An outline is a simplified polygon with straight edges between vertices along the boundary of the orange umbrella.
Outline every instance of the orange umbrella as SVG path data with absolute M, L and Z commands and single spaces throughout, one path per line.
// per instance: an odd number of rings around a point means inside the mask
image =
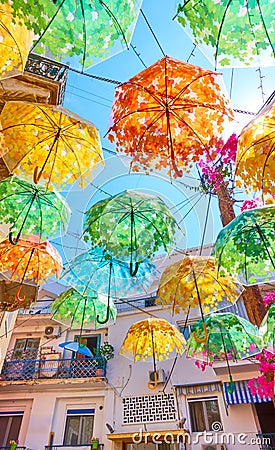
M 190 162 L 198 161 L 200 156 L 207 149 L 212 138 L 221 136 L 227 118 L 232 118 L 233 114 L 228 101 L 223 94 L 216 79 L 217 73 L 166 56 L 126 82 L 117 87 L 112 109 L 111 126 L 108 131 L 110 141 L 116 141 L 117 150 L 123 152 L 131 157 L 131 166 L 133 171 L 139 171 L 142 167 L 147 171 L 151 171 L 153 166 L 158 169 L 165 168 L 176 176 L 182 176 L 181 169 L 186 168 Z
M 12 245 L 9 240 L 5 240 L 0 243 L 0 270 L 6 278 L 20 283 L 16 296 L 18 301 L 22 301 L 19 296 L 23 283 L 34 284 L 36 285 L 41 283 L 42 281 L 46 281 L 53 276 L 58 277 L 62 269 L 62 261 L 61 257 L 57 251 L 48 241 L 40 242 L 38 237 L 34 236 L 28 239 L 19 239 L 18 244 L 16 245 Z
M 13 14 L 13 10 L 7 1 L 6 3 L 0 5 L 0 80 L 19 75 L 23 73 L 29 52 L 31 48 L 34 35 L 32 31 L 28 30 L 26 26 L 18 19 L 14 19 Z

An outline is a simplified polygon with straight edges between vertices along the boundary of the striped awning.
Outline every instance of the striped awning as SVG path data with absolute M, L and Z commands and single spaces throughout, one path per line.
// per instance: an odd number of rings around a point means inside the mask
M 176 385 L 178 392 L 179 395 L 200 394 L 209 393 L 217 391 L 221 391 L 221 383 L 219 382 L 206 382 L 204 383 L 197 383 L 185 385 L 177 386 Z
M 229 382 L 225 382 L 223 386 L 224 388 L 224 392 L 226 403 L 229 405 L 237 404 L 252 403 L 259 403 L 272 401 L 272 399 L 270 398 L 265 398 L 267 397 L 262 398 L 257 395 L 252 395 L 249 388 L 248 389 L 247 381 L 249 380 L 243 380 L 239 381 L 235 381 L 234 384 L 235 384 L 233 393 L 231 395 L 227 390 L 227 386 L 228 388 L 230 384 Z

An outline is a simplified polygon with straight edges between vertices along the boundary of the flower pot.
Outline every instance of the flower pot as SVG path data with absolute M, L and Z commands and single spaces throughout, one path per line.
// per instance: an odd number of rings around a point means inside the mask
M 92 443 L 92 448 L 93 450 L 97 450 L 99 445 L 99 441 L 97 440 L 93 440 Z
M 12 443 L 11 445 L 10 443 L 10 450 L 16 450 L 17 446 L 17 444 L 16 443 Z

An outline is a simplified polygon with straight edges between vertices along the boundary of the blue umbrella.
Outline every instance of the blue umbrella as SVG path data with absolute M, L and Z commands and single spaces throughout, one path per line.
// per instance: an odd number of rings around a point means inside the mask
M 139 264 L 137 272 L 134 277 L 130 275 L 130 267 L 129 263 L 117 260 L 105 252 L 100 246 L 79 255 L 68 262 L 68 265 L 61 276 L 68 285 L 72 286 L 83 295 L 87 291 L 92 290 L 104 295 L 108 295 L 108 300 L 106 317 L 103 321 L 97 315 L 97 322 L 104 324 L 109 320 L 110 312 L 110 298 L 120 298 L 144 294 L 148 294 L 148 289 L 156 277 L 156 269 L 153 263 L 145 261 Z
M 89 357 L 93 357 L 93 355 L 89 348 L 84 345 L 84 346 L 77 341 L 69 341 L 59 344 L 59 347 L 66 348 L 64 349 L 69 350 L 77 353 L 82 354 Z

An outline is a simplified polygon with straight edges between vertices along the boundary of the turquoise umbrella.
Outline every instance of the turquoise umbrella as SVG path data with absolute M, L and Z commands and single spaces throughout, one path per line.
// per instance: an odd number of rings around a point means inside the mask
M 147 261 L 139 264 L 137 272 L 135 276 L 130 276 L 130 268 L 128 263 L 119 261 L 114 258 L 99 247 L 80 254 L 69 262 L 61 277 L 67 284 L 74 287 L 77 291 L 83 295 L 88 291 L 94 291 L 107 296 L 107 313 L 103 321 L 98 315 L 96 321 L 102 324 L 108 322 L 110 315 L 110 298 L 120 298 L 147 294 L 151 284 L 156 278 L 156 270 L 155 265 Z

